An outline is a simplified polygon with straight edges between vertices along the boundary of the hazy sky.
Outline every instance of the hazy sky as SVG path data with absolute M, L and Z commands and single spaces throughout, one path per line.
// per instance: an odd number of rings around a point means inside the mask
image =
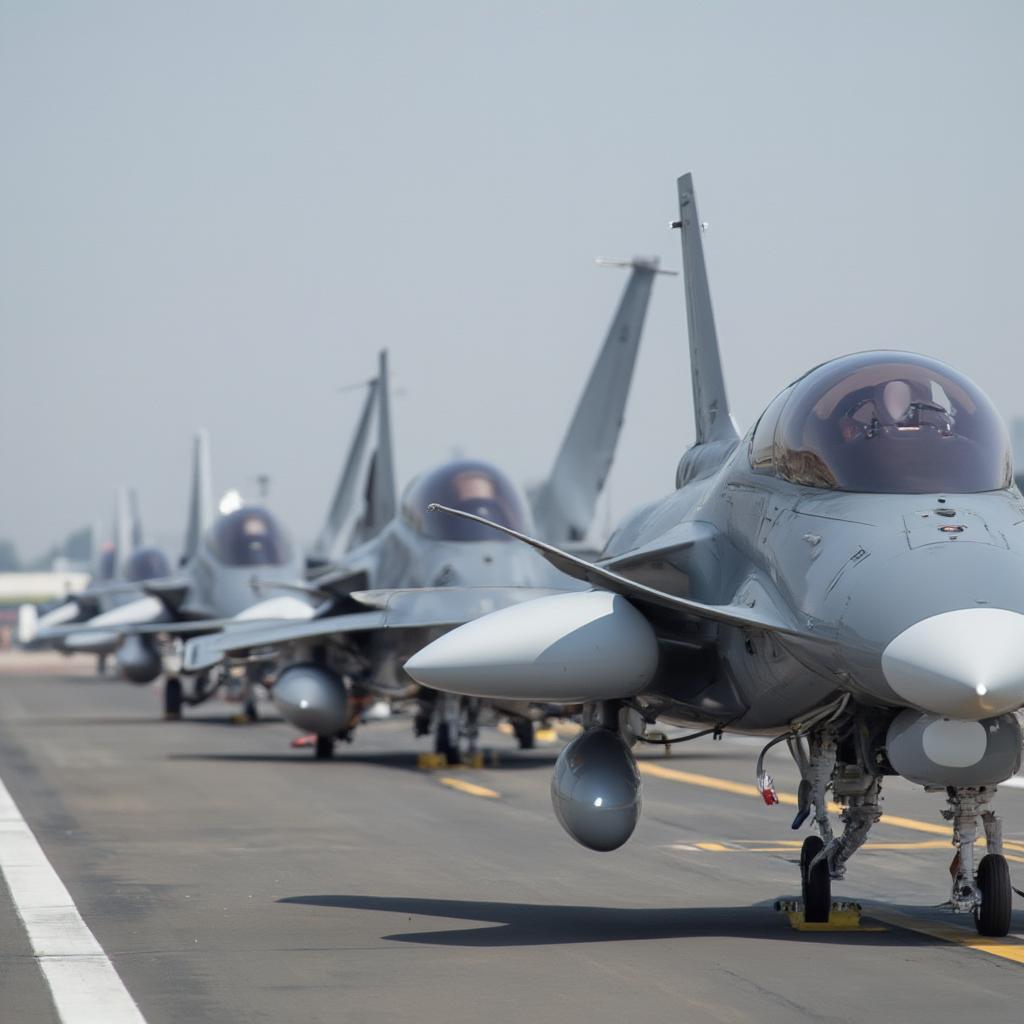
M 216 486 L 253 493 L 259 472 L 272 476 L 272 504 L 303 541 L 319 527 L 361 400 L 338 387 L 371 376 L 378 347 L 389 346 L 401 396 L 394 403 L 400 481 L 458 450 L 496 461 L 521 482 L 545 474 L 624 281 L 623 272 L 594 268 L 592 257 L 654 253 L 677 267 L 675 176 L 694 171 L 732 404 L 746 426 L 779 388 L 814 363 L 854 349 L 903 346 L 948 360 L 975 377 L 1009 417 L 1024 410 L 1024 130 L 1024 6 L 1018 3 L 552 2 L 55 2 L 0 1 L 0 404 L 4 506 L 0 526 L 30 556 L 81 523 L 109 517 L 114 484 L 136 483 L 150 534 L 176 540 L 182 532 L 190 432 L 210 428 Z M 666 492 L 693 429 L 680 280 L 658 280 L 610 490 L 613 515 Z

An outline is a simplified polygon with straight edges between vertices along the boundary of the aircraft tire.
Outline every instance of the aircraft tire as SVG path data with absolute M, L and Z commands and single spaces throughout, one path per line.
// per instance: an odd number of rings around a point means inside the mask
M 825 846 L 820 836 L 809 836 L 804 841 L 801 849 L 800 862 L 804 918 L 807 923 L 828 923 L 831 906 L 831 881 L 827 861 L 823 861 L 810 870 L 810 864 Z
M 515 736 L 518 742 L 519 748 L 525 750 L 534 748 L 535 744 L 535 732 L 534 723 L 528 719 L 515 719 L 512 724 Z
M 164 690 L 164 718 L 173 720 L 181 718 L 183 701 L 183 690 L 181 681 L 178 677 L 172 676 L 166 679 Z
M 243 705 L 243 713 L 250 722 L 256 722 L 259 718 L 259 714 L 256 699 L 252 696 L 248 696 Z
M 981 904 L 975 911 L 975 921 L 978 933 L 987 936 L 1006 936 L 1010 930 L 1012 910 L 1012 889 L 1007 861 L 1002 854 L 988 854 L 981 859 L 977 874 L 977 885 L 981 895 Z
M 449 764 L 461 764 L 461 757 L 459 749 L 457 733 L 453 741 L 452 734 L 453 730 L 449 722 L 442 720 L 437 725 L 435 735 L 435 753 L 444 755 Z
M 333 736 L 323 736 L 317 735 L 314 751 L 315 760 L 327 760 L 332 758 L 334 752 L 335 740 Z

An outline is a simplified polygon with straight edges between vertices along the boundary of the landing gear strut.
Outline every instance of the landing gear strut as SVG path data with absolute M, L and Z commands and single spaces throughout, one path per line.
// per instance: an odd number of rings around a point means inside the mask
M 846 862 L 866 841 L 872 827 L 881 816 L 881 775 L 874 773 L 872 759 L 859 752 L 851 752 L 849 738 L 831 723 L 817 723 L 812 731 L 792 734 L 787 742 L 801 773 L 799 808 L 792 827 L 797 829 L 813 814 L 819 835 L 806 838 L 801 849 L 800 868 L 806 922 L 823 922 L 829 920 L 831 880 L 844 878 Z M 989 805 L 997 789 L 993 786 L 947 787 L 948 808 L 941 813 L 952 825 L 955 856 L 950 867 L 952 886 L 950 905 L 954 912 L 972 914 L 981 936 L 1006 936 L 1011 926 L 1013 888 L 1003 851 L 1001 822 Z M 843 832 L 835 837 L 829 819 L 828 789 L 842 809 Z M 975 845 L 980 817 L 988 850 L 975 869 Z M 757 769 L 760 778 L 763 753 Z
M 464 763 L 461 740 L 465 739 L 465 750 L 472 762 L 478 748 L 480 702 L 475 699 L 466 699 L 450 694 L 440 694 L 434 705 L 435 731 L 435 753 L 443 755 L 452 766 Z
M 435 753 L 442 755 L 446 758 L 449 764 L 462 764 L 459 746 L 461 706 L 460 697 L 450 694 L 441 694 L 436 704 L 435 745 Z
M 514 734 L 518 742 L 520 749 L 526 750 L 535 748 L 535 728 L 532 720 L 524 718 L 517 718 L 512 721 Z
M 880 798 L 881 776 L 870 773 L 862 765 L 840 762 L 837 758 L 837 735 L 833 729 L 819 729 L 808 736 L 806 748 L 803 739 L 794 737 L 789 742 L 789 748 L 801 772 L 799 810 L 792 827 L 797 830 L 812 813 L 819 835 L 806 838 L 801 849 L 800 865 L 805 920 L 810 923 L 828 923 L 831 906 L 831 881 L 845 878 L 846 861 L 866 842 L 872 827 L 881 816 Z M 830 787 L 836 801 L 842 805 L 841 819 L 844 827 L 839 837 L 834 835 L 829 817 L 828 791 Z
M 182 718 L 183 690 L 181 680 L 176 676 L 170 676 L 165 680 L 164 693 L 164 718 L 168 720 L 176 720 Z
M 942 812 L 944 817 L 953 823 L 953 844 L 957 851 L 950 868 L 953 878 L 951 904 L 954 911 L 973 913 L 978 933 L 987 936 L 1005 936 L 1010 930 L 1012 907 L 1012 890 L 1007 862 L 1002 853 L 1002 832 L 1000 820 L 987 806 L 995 793 L 995 787 L 949 787 L 947 791 L 948 809 Z M 974 844 L 977 837 L 977 818 L 981 816 L 989 852 L 981 859 L 976 874 L 974 868 Z

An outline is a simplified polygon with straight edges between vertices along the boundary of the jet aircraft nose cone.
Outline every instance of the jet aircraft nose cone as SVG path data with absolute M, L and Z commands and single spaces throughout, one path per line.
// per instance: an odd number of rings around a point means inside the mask
M 978 720 L 1024 707 L 1024 615 L 1007 610 L 990 608 L 971 608 L 951 611 L 929 617 L 910 626 L 892 640 L 882 653 L 882 669 L 889 684 L 898 695 L 916 707 L 952 718 Z

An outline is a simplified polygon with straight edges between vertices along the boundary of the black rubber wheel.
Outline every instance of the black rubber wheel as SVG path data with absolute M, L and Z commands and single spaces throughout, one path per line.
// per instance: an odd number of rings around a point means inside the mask
M 534 723 L 528 719 L 515 719 L 512 723 L 515 736 L 518 742 L 520 749 L 533 749 L 535 745 L 535 734 Z
M 976 882 L 981 895 L 981 905 L 975 911 L 975 921 L 978 933 L 987 936 L 1006 936 L 1011 927 L 1012 891 L 1008 866 L 1005 856 L 999 854 L 988 854 L 981 859 L 978 869 Z
M 243 705 L 243 713 L 250 722 L 256 722 L 259 718 L 259 714 L 256 699 L 252 696 L 248 696 Z
M 183 701 L 183 690 L 181 680 L 173 676 L 166 679 L 164 690 L 164 712 L 165 718 L 176 719 L 181 717 Z
M 459 749 L 457 727 L 453 727 L 451 723 L 441 719 L 437 725 L 435 733 L 435 753 L 444 755 L 449 764 L 461 764 L 461 757 Z
M 324 760 L 332 758 L 334 752 L 335 740 L 333 736 L 318 736 L 316 737 L 315 750 L 315 758 L 319 760 Z
M 809 865 L 825 846 L 820 836 L 808 836 L 803 843 L 800 856 L 800 865 L 804 911 L 804 920 L 809 923 L 828 923 L 831 907 L 831 881 L 827 860 L 822 860 L 812 870 Z

